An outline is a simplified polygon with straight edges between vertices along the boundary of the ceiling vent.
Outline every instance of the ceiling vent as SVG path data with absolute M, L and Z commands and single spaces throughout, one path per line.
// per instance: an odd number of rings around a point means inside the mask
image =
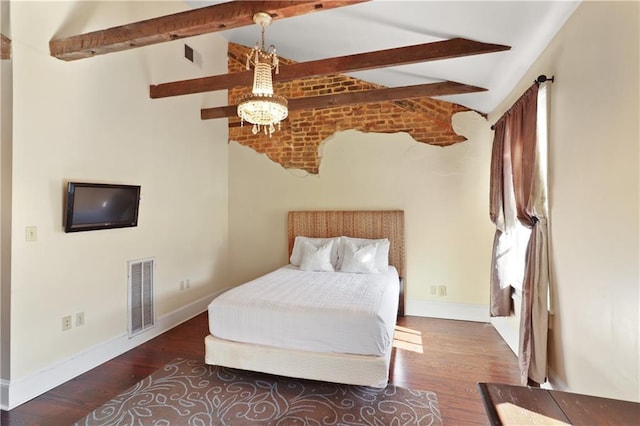
M 184 44 L 184 57 L 191 62 L 194 62 L 194 49 L 188 45 L 186 44 Z

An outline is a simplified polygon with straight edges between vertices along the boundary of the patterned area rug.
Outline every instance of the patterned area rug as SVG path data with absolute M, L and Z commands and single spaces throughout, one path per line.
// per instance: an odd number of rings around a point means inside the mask
M 137 384 L 78 421 L 76 425 L 240 425 L 252 424 L 273 425 L 441 425 L 442 423 L 435 392 L 415 391 L 392 385 L 380 389 L 287 378 L 220 367 L 209 366 L 194 360 L 176 359 Z

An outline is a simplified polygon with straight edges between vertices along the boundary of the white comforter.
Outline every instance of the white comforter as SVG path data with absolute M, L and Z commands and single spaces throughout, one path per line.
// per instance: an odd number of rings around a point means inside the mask
M 361 274 L 338 272 L 324 272 L 302 271 L 293 265 L 288 265 L 240 286 L 227 291 L 214 299 L 208 307 L 210 332 L 213 336 L 228 340 L 299 350 L 381 356 L 386 353 L 392 341 L 399 296 L 399 280 L 397 270 L 391 266 L 387 273 L 373 274 Z

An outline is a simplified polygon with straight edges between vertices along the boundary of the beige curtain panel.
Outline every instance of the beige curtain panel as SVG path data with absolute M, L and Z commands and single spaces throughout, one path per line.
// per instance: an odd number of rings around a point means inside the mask
M 520 327 L 519 359 L 523 386 L 532 382 L 541 383 L 546 380 L 548 315 L 547 300 L 549 274 L 548 265 L 546 207 L 546 186 L 540 163 L 537 146 L 538 134 L 538 84 L 534 84 L 495 125 L 495 131 L 492 155 L 490 193 L 490 218 L 496 226 L 492 260 L 490 312 L 492 316 L 509 316 L 512 310 L 511 287 L 502 266 L 509 261 L 508 256 L 514 251 L 506 235 L 515 229 L 514 218 L 532 231 L 527 247 L 522 285 L 522 305 Z

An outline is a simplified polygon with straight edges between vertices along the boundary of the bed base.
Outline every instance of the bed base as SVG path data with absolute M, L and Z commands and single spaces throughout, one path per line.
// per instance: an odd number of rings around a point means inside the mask
M 224 340 L 208 335 L 205 339 L 205 364 L 216 365 L 283 376 L 379 388 L 385 388 L 388 383 L 390 362 L 392 351 L 392 344 L 384 356 L 371 356 L 351 354 L 325 353 L 286 349 Z

